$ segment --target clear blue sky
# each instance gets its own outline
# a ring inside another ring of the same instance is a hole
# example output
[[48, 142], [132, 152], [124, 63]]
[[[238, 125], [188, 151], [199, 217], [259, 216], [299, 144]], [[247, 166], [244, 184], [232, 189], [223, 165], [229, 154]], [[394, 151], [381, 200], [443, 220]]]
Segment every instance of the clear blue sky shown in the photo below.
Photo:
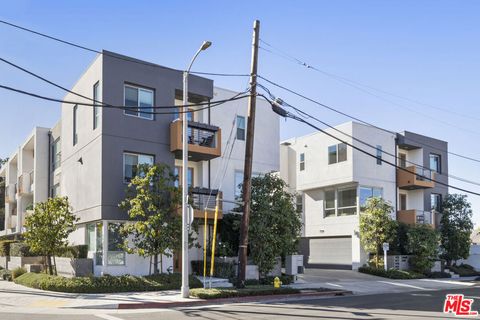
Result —
[[[450, 150], [480, 159], [479, 95], [480, 59], [480, 21], [480, 1], [260, 1], [34, 1], [16, 0], [1, 3], [0, 18], [93, 48], [106, 49], [175, 68], [183, 69], [203, 39], [213, 40], [214, 45], [197, 60], [195, 70], [214, 72], [249, 73], [251, 31], [254, 18], [261, 20], [261, 38], [277, 47], [326, 71], [435, 106], [471, 116], [466, 118], [396, 98], [385, 96], [401, 106], [374, 97], [313, 71], [308, 70], [267, 52], [260, 51], [259, 73], [341, 110], [389, 129], [413, 131], [448, 141]], [[68, 87], [74, 83], [95, 55], [0, 25], [0, 55]], [[51, 127], [59, 117], [59, 105], [0, 91], [0, 157], [7, 157], [24, 140], [34, 125]], [[61, 98], [62, 92], [0, 63], [0, 83]], [[275, 89], [273, 93], [334, 125], [349, 120]], [[480, 164], [450, 156], [449, 161], [451, 174], [480, 182]], [[310, 133], [309, 128], [289, 121], [281, 125], [281, 139]], [[246, 79], [228, 78], [215, 78], [216, 85], [236, 90], [245, 89]], [[480, 197], [469, 196], [474, 208], [474, 221], [480, 224]], [[452, 184], [480, 192], [480, 187], [451, 180]]]

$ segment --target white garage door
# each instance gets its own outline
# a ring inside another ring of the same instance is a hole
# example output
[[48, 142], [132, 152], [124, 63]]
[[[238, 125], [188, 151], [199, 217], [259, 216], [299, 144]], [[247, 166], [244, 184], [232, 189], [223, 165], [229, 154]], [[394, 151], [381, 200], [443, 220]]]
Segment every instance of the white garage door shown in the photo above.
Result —
[[333, 238], [320, 238], [310, 239], [309, 254], [309, 259], [308, 263], [311, 265], [318, 265], [328, 267], [351, 267], [352, 263], [352, 241], [351, 237], [335, 237]]

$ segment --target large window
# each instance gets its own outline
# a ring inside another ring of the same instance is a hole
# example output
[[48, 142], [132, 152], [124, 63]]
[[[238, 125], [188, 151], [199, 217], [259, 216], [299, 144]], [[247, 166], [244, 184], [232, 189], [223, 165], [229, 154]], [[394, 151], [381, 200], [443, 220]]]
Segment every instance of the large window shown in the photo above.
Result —
[[429, 156], [430, 162], [430, 169], [434, 172], [441, 173], [441, 157], [440, 155], [431, 153]]
[[330, 146], [328, 148], [328, 164], [332, 164], [345, 161], [347, 160], [347, 146], [345, 143], [341, 143], [336, 145]]
[[76, 104], [73, 108], [73, 145], [76, 145], [78, 141], [77, 128], [77, 124], [78, 118], [77, 120], [78, 115], [77, 114], [78, 110], [78, 106]]
[[[194, 168], [188, 167], [187, 174], [187, 184], [189, 188], [193, 187], [194, 185]], [[175, 181], [175, 186], [178, 187], [182, 185], [182, 167], [178, 166], [176, 166], [174, 170], [174, 174], [179, 178]]]
[[244, 175], [242, 171], [235, 171], [234, 184], [235, 182], [235, 193], [234, 195], [236, 200], [241, 199], [242, 189]]
[[152, 120], [154, 119], [153, 115], [154, 93], [152, 90], [128, 85], [125, 85], [125, 100], [125, 106], [129, 108], [124, 110], [124, 114], [128, 115]]
[[339, 188], [325, 191], [324, 210], [324, 216], [327, 217], [340, 216], [355, 215], [357, 212], [357, 187], [343, 187]]
[[98, 126], [100, 114], [100, 106], [99, 108], [100, 103], [98, 102], [96, 102], [100, 100], [99, 90], [100, 90], [99, 82], [97, 82], [93, 87], [93, 98], [94, 102], [93, 113], [93, 129], [95, 130]]
[[305, 169], [305, 153], [301, 153], [300, 156], [299, 162], [300, 166], [300, 171], [304, 171]]
[[94, 252], [95, 258], [95, 265], [103, 265], [103, 224], [101, 221], [96, 223], [91, 223], [86, 226], [86, 243], [88, 247], [88, 251]]
[[108, 241], [107, 264], [110, 265], [125, 265], [125, 253], [122, 247], [125, 238], [121, 235], [120, 230], [123, 224], [121, 223], [108, 223]]
[[366, 205], [367, 200], [373, 197], [382, 197], [383, 191], [382, 193], [382, 188], [370, 187], [365, 186], [361, 186], [360, 189], [360, 206], [362, 207]]
[[324, 213], [325, 217], [335, 216], [336, 214], [336, 204], [335, 206], [336, 191], [334, 190], [328, 190], [326, 191], [325, 192], [325, 198]]
[[381, 145], [377, 145], [376, 148], [376, 164], [378, 165], [382, 165], [382, 147]]
[[60, 138], [58, 138], [53, 142], [52, 147], [52, 170], [56, 170], [61, 164], [61, 142]]
[[245, 117], [241, 116], [237, 116], [236, 121], [237, 130], [236, 135], [237, 140], [241, 140], [244, 141], [245, 139], [246, 128], [245, 126], [246, 124]]
[[441, 194], [437, 194], [433, 193], [431, 195], [431, 210], [436, 210], [434, 211], [440, 212], [441, 210], [442, 199], [442, 195]]
[[296, 195], [296, 212], [299, 213], [303, 213], [303, 197], [302, 195], [298, 195], [297, 197]]
[[407, 159], [406, 154], [402, 153], [400, 153], [399, 156], [399, 164], [401, 168], [406, 168], [407, 164]]
[[124, 153], [124, 183], [130, 183], [131, 179], [138, 175], [138, 169], [139, 165], [153, 165], [154, 161], [154, 156], [150, 155], [139, 154], [129, 153]]

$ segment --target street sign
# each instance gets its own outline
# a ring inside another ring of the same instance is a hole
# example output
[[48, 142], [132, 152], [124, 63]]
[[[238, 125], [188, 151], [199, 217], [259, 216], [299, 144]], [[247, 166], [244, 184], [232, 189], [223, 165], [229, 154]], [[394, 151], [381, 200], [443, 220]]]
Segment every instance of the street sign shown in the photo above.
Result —
[[385, 251], [389, 251], [389, 243], [383, 243], [383, 250]]

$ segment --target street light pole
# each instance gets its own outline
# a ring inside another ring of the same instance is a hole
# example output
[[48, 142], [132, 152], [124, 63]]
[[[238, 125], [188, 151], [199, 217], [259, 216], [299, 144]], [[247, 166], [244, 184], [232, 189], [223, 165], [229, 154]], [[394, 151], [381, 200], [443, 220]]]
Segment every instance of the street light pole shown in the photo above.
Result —
[[193, 57], [188, 67], [183, 74], [183, 102], [182, 125], [182, 142], [183, 146], [182, 165], [182, 280], [181, 293], [183, 298], [189, 298], [189, 266], [188, 259], [189, 241], [188, 237], [189, 235], [188, 228], [190, 221], [188, 210], [188, 123], [187, 119], [188, 107], [188, 78], [190, 70], [195, 60], [201, 51], [205, 50], [212, 45], [210, 41], [204, 41], [201, 47], [197, 51]]

